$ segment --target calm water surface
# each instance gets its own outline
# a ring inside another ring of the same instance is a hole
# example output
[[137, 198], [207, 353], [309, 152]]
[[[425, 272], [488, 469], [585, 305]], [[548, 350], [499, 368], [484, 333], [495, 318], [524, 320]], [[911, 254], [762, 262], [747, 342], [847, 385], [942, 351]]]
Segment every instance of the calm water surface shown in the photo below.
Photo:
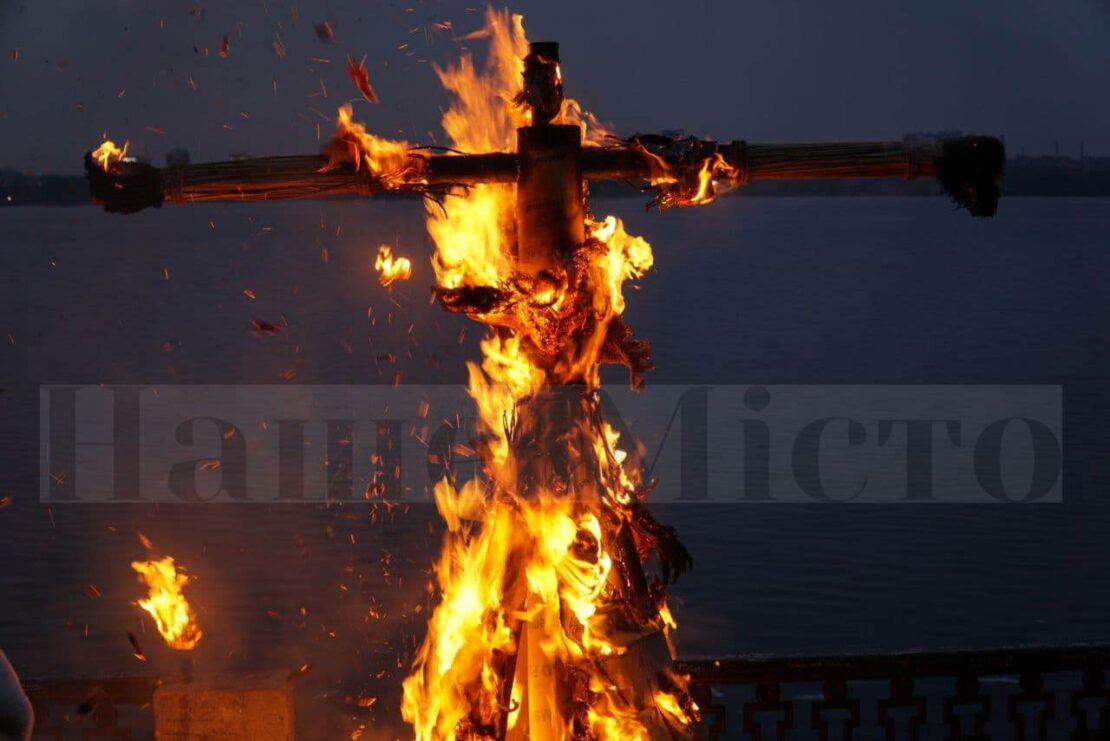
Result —
[[[878, 384], [950, 383], [1063, 384], [1065, 397], [1064, 504], [1037, 505], [838, 506], [809, 505], [666, 507], [659, 516], [676, 525], [696, 558], [696, 570], [676, 587], [681, 652], [689, 656], [747, 652], [794, 653], [1110, 641], [1110, 506], [1107, 502], [1110, 329], [1110, 200], [1010, 199], [994, 221], [975, 221], [938, 199], [733, 199], [682, 213], [646, 214], [636, 199], [594, 203], [595, 211], [618, 213], [656, 246], [656, 267], [629, 298], [628, 321], [654, 345], [655, 383]], [[388, 295], [375, 282], [371, 256], [379, 243], [392, 242], [406, 255], [428, 255], [419, 202], [393, 202], [168, 208], [122, 219], [85, 207], [0, 209], [0, 494], [13, 500], [0, 514], [0, 644], [24, 677], [177, 671], [176, 660], [143, 625], [133, 603], [139, 591], [127, 563], [143, 554], [138, 529], [201, 576], [192, 590], [207, 634], [194, 659], [202, 670], [314, 666], [307, 683], [313, 700], [364, 692], [380, 694], [379, 721], [395, 718], [393, 692], [424, 626], [428, 567], [438, 548], [439, 526], [428, 506], [371, 513], [367, 506], [81, 505], [47, 507], [38, 500], [38, 385], [52, 383], [278, 383], [290, 368], [300, 383], [423, 383], [464, 382], [464, 360], [477, 356], [478, 327], [429, 305], [430, 267], [421, 259], [413, 280]], [[289, 332], [264, 340], [249, 334], [250, 319], [289, 319]], [[151, 661], [138, 665], [127, 643], [126, 631], [136, 631]]]

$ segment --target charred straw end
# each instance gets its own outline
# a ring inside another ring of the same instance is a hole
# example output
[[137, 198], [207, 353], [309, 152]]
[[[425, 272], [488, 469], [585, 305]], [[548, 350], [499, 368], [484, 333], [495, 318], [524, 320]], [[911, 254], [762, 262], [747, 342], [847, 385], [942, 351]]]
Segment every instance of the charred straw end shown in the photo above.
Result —
[[981, 136], [970, 136], [944, 140], [940, 145], [940, 151], [936, 166], [938, 179], [945, 190], [960, 207], [966, 208], [974, 217], [990, 217], [996, 213], [1000, 193], [999, 182], [1005, 165], [1005, 151], [1003, 143], [998, 138]]
[[90, 152], [85, 154], [84, 164], [92, 198], [96, 202], [104, 205], [105, 210], [113, 213], [130, 214], [151, 206], [160, 208], [164, 200], [162, 178], [158, 169], [149, 164], [135, 161], [121, 161], [111, 162], [105, 170]]

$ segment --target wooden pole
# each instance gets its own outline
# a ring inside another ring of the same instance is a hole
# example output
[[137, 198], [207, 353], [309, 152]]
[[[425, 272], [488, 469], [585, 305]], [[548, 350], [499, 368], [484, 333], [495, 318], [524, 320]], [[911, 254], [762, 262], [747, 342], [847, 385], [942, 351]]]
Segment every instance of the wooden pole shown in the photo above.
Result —
[[[323, 198], [339, 196], [367, 196], [386, 190], [366, 169], [357, 170], [347, 162], [328, 168], [323, 154], [238, 160], [160, 168], [137, 162], [113, 162], [106, 173], [92, 158], [86, 156], [86, 168], [94, 201], [113, 211], [130, 212], [164, 204]], [[946, 150], [962, 152], [960, 167], [1000, 172], [1003, 150], [999, 140], [983, 137], [965, 137], [935, 144], [911, 145], [901, 142], [868, 142], [816, 144], [758, 145], [740, 141], [729, 143], [699, 142], [701, 150], [719, 153], [736, 174], [738, 184], [769, 180], [855, 179], [940, 177], [947, 161]], [[483, 182], [512, 183], [522, 177], [536, 183], [567, 176], [546, 172], [550, 165], [545, 156], [570, 146], [569, 134], [537, 133], [566, 127], [538, 126], [520, 130], [522, 153], [435, 154], [413, 149], [403, 184], [392, 189], [417, 191]], [[610, 147], [579, 147], [577, 166], [582, 180], [643, 180], [652, 176], [652, 163], [632, 147], [621, 145]], [[966, 153], [978, 151], [983, 163], [967, 160]]]
[[580, 157], [581, 132], [577, 126], [527, 126], [518, 130], [519, 168], [516, 202], [517, 266], [520, 271], [532, 274], [556, 266], [585, 240], [585, 205]]
[[[518, 270], [532, 275], [564, 265], [571, 254], [585, 239], [585, 198], [581, 165], [581, 132], [578, 127], [545, 124], [518, 128], [518, 173], [515, 208], [516, 242], [513, 255]], [[523, 738], [532, 741], [562, 740], [570, 721], [563, 667], [547, 656], [543, 648], [549, 630], [558, 628], [547, 624], [550, 612], [537, 595], [529, 593], [523, 611], [533, 617], [523, 622], [517, 648], [518, 661], [513, 683], [523, 683], [520, 721], [509, 738]], [[523, 433], [517, 453], [523, 473], [517, 482], [533, 490], [519, 492], [523, 497], [550, 496], [548, 488], [556, 477], [569, 478], [569, 470], [554, 471], [554, 467], [568, 468], [569, 461], [562, 451], [548, 449], [575, 428], [577, 406], [569, 396], [557, 389], [546, 389], [522, 403], [531, 408], [525, 417], [541, 429]], [[534, 444], [544, 446], [544, 450], [533, 449]]]

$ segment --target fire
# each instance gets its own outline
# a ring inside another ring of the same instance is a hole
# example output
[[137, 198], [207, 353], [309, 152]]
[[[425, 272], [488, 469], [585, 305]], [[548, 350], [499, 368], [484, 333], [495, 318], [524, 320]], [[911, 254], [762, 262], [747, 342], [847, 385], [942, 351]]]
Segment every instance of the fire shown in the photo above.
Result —
[[325, 171], [341, 163], [351, 163], [357, 171], [364, 165], [371, 175], [386, 189], [393, 188], [414, 180], [413, 161], [409, 154], [409, 146], [405, 142], [386, 139], [367, 132], [364, 125], [354, 120], [352, 107], [346, 104], [339, 107], [337, 113], [337, 131], [325, 150], [328, 160]]
[[705, 159], [698, 173], [698, 186], [695, 193], [688, 203], [679, 205], [701, 205], [706, 204], [714, 200], [718, 193], [715, 184], [719, 181], [733, 182], [739, 174], [736, 168], [728, 164], [720, 153], [716, 153]]
[[122, 148], [118, 147], [113, 141], [107, 139], [95, 150], [91, 153], [91, 157], [97, 160], [103, 170], [108, 171], [110, 163], [114, 160], [119, 161], [123, 160], [127, 155], [129, 142], [125, 142]]
[[615, 216], [608, 216], [603, 221], [590, 224], [590, 235], [606, 245], [605, 259], [606, 263], [604, 272], [608, 279], [608, 300], [614, 313], [622, 314], [625, 306], [621, 285], [626, 280], [642, 277], [652, 267], [654, 259], [650, 245], [643, 237], [630, 235], [626, 232], [622, 221]]
[[[635, 381], [650, 365], [646, 343], [635, 341], [623, 321], [623, 283], [643, 276], [654, 262], [648, 242], [627, 232], [617, 217], [586, 221], [587, 238], [564, 269], [540, 276], [517, 273], [513, 262], [515, 184], [477, 184], [426, 208], [438, 294], [446, 307], [498, 328], [481, 342], [482, 362], [469, 364], [469, 392], [477, 407], [484, 477], [461, 483], [445, 478], [434, 487], [435, 503], [448, 529], [435, 572], [439, 600], [404, 687], [402, 713], [420, 740], [488, 738], [527, 739], [660, 739], [686, 736], [697, 709], [684, 693], [684, 678], [653, 669], [670, 650], [668, 635], [675, 624], [659, 588], [633, 584], [641, 567], [637, 548], [651, 548], [641, 503], [645, 490], [634, 461], [618, 447], [619, 435], [600, 417], [599, 366], [616, 361], [629, 367]], [[517, 128], [531, 123], [527, 112], [514, 103], [529, 47], [520, 16], [487, 9], [485, 30], [472, 36], [488, 39], [489, 51], [481, 70], [469, 55], [435, 72], [453, 99], [442, 120], [453, 150], [468, 152], [513, 151]], [[609, 132], [569, 98], [555, 122], [580, 126], [586, 144], [600, 143]]]
[[[485, 68], [479, 72], [470, 54], [465, 54], [454, 66], [434, 68], [441, 83], [453, 97], [453, 102], [443, 115], [442, 124], [453, 148], [460, 151], [483, 152], [512, 151], [515, 147], [516, 129], [528, 123], [525, 113], [511, 101], [520, 87], [524, 57], [529, 49], [520, 16], [487, 8], [485, 30], [468, 38], [483, 36], [488, 39], [489, 47]], [[446, 210], [433, 203], [427, 203], [427, 228], [436, 246], [434, 265], [439, 287], [456, 288], [465, 285], [497, 285], [512, 270], [510, 253], [515, 185], [482, 183], [452, 197]]]
[[403, 256], [393, 256], [391, 246], [384, 244], [379, 247], [375, 263], [375, 269], [379, 274], [379, 280], [382, 286], [388, 286], [398, 280], [402, 281], [410, 279], [412, 272], [412, 265], [410, 260]]
[[179, 650], [191, 650], [198, 644], [203, 635], [192, 608], [185, 598], [182, 591], [193, 579], [187, 575], [179, 572], [171, 555], [158, 560], [132, 562], [131, 566], [139, 575], [140, 580], [149, 588], [149, 596], [136, 604], [152, 616], [159, 632], [169, 647]]
[[[442, 124], [453, 149], [466, 152], [506, 152], [515, 150], [517, 128], [530, 124], [528, 112], [513, 102], [520, 87], [528, 41], [523, 29], [523, 16], [487, 8], [485, 29], [465, 39], [486, 38], [490, 44], [485, 65], [480, 71], [469, 54], [463, 55], [456, 65], [434, 68], [441, 83], [453, 97], [453, 103], [443, 114]], [[452, 197], [446, 210], [433, 203], [427, 203], [428, 231], [436, 245], [434, 263], [439, 287], [456, 288], [465, 285], [496, 285], [512, 272], [509, 248], [515, 236], [512, 225], [515, 185], [482, 183]], [[575, 100], [567, 98], [555, 123], [579, 125], [583, 132], [583, 140], [589, 144], [600, 144], [609, 134], [609, 130]]]
[[657, 191], [652, 203], [662, 211], [669, 208], [709, 204], [719, 195], [736, 186], [742, 176], [740, 170], [728, 162], [712, 141], [707, 140], [636, 136], [628, 141], [629, 146], [641, 156], [649, 169], [648, 181]]

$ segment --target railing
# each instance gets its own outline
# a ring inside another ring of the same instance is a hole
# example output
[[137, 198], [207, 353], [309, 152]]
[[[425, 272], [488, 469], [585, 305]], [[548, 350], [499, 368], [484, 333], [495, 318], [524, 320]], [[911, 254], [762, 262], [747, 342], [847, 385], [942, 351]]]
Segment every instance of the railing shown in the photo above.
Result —
[[[1110, 663], [1110, 646], [1070, 647], [792, 658], [739, 658], [682, 662], [679, 668], [691, 675], [691, 690], [703, 712], [697, 738], [709, 741], [738, 738], [754, 741], [832, 741], [959, 739], [965, 741], [984, 739], [1110, 741], [1110, 694], [1105, 675]], [[158, 680], [148, 677], [27, 682], [24, 686], [36, 712], [35, 739], [116, 739], [123, 741], [151, 736], [150, 704]]]
[[1110, 691], [1106, 683], [1106, 670], [1110, 663], [1110, 646], [1066, 648], [1044, 648], [792, 658], [742, 658], [683, 662], [679, 668], [691, 675], [691, 690], [703, 713], [697, 738], [707, 740], [742, 738], [756, 741], [812, 739], [854, 741], [876, 739], [917, 741], [921, 739], [1016, 739], [1069, 739], [1080, 741], [1110, 739]]
[[123, 741], [153, 737], [153, 717], [151, 706], [154, 690], [158, 683], [155, 677], [113, 677], [94, 679], [62, 679], [26, 682], [23, 687], [33, 706], [35, 717], [34, 739], [97, 741], [112, 739]]

